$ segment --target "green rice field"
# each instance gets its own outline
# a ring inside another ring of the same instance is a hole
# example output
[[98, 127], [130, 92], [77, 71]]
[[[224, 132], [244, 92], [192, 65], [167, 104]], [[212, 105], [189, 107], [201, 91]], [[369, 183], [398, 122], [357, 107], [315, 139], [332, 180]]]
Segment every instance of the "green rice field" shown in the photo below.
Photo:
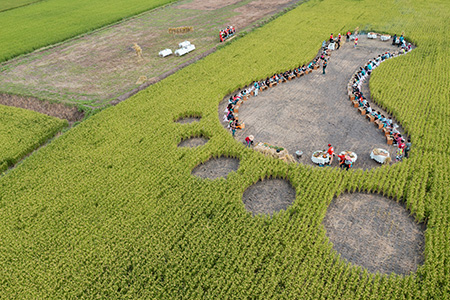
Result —
[[[206, 57], [130, 98], [91, 117], [35, 153], [0, 178], [0, 297], [8, 299], [185, 299], [448, 299], [450, 295], [450, 158], [450, 95], [449, 91], [450, 47], [447, 37], [450, 27], [450, 2], [446, 0], [310, 0], [271, 22], [232, 42]], [[372, 97], [400, 123], [412, 140], [411, 158], [396, 164], [368, 170], [342, 171], [336, 168], [315, 168], [301, 164], [288, 164], [253, 151], [235, 140], [220, 124], [217, 113], [218, 104], [226, 95], [251, 82], [308, 62], [314, 58], [324, 38], [331, 33], [356, 29], [393, 34], [402, 33], [418, 47], [408, 55], [385, 62], [373, 73], [370, 85]], [[404, 204], [418, 222], [426, 222], [424, 263], [416, 272], [406, 275], [371, 273], [342, 259], [329, 242], [322, 222], [332, 199], [348, 191], [382, 194]], [[168, 2], [121, 1], [76, 1], [51, 0], [0, 14], [1, 34], [0, 61], [87, 31], [117, 19]], [[288, 179], [296, 191], [295, 201], [290, 207], [273, 215], [253, 215], [244, 208], [242, 193], [254, 183], [269, 178]], [[239, 169], [225, 178], [212, 180], [193, 177], [190, 171], [212, 157], [237, 157], [240, 161]], [[192, 135], [210, 138], [204, 146], [190, 149], [176, 147], [181, 140]], [[200, 122], [181, 124], [174, 121], [185, 116], [201, 116]], [[12, 20], [35, 20], [15, 27]], [[64, 8], [54, 13], [59, 4]]]

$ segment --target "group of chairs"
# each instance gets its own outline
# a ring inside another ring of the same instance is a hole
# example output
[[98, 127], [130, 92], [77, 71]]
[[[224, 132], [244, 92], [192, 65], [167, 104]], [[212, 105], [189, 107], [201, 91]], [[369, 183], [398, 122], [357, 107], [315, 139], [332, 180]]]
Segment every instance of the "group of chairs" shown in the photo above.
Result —
[[367, 119], [375, 124], [384, 134], [388, 145], [401, 145], [405, 143], [405, 141], [398, 130], [398, 125], [394, 123], [391, 117], [385, 115], [371, 107], [370, 104], [364, 96], [361, 87], [362, 83], [369, 77], [374, 69], [379, 66], [380, 63], [397, 56], [407, 53], [411, 51], [411, 47], [407, 48], [403, 48], [397, 53], [391, 53], [388, 51], [371, 60], [356, 72], [348, 84], [348, 94], [353, 106], [358, 109], [361, 115], [365, 115]]

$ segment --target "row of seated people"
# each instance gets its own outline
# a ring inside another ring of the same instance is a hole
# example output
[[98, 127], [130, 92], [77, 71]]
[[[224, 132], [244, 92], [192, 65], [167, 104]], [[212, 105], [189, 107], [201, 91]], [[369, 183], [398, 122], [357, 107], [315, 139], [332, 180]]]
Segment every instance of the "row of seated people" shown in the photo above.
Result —
[[219, 36], [220, 42], [222, 42], [228, 38], [234, 35], [236, 31], [235, 27], [233, 26], [227, 26], [227, 28], [220, 31]]
[[321, 55], [313, 60], [308, 65], [304, 65], [280, 73], [276, 73], [271, 76], [259, 81], [255, 81], [248, 87], [238, 91], [237, 93], [229, 98], [227, 107], [224, 112], [223, 121], [228, 123], [228, 127], [232, 132], [234, 136], [236, 130], [245, 128], [245, 123], [240, 123], [237, 114], [238, 114], [241, 103], [251, 95], [257, 96], [258, 92], [278, 84], [309, 73], [310, 71], [319, 67], [322, 60], [326, 59], [328, 52], [324, 50]]
[[253, 82], [250, 87], [245, 91], [252, 95], [257, 96], [259, 91], [262, 91], [268, 88], [284, 82], [289, 81], [293, 79], [304, 75], [315, 69], [319, 68], [321, 61], [325, 59], [327, 55], [325, 51], [322, 55], [316, 58], [307, 65], [303, 65], [286, 71], [281, 73], [277, 73], [262, 80]]
[[383, 130], [387, 139], [388, 144], [400, 145], [404, 143], [405, 141], [398, 130], [398, 125], [393, 122], [392, 118], [388, 116], [386, 117], [380, 112], [372, 108], [361, 90], [361, 85], [371, 74], [373, 70], [379, 66], [381, 62], [396, 56], [406, 53], [406, 49], [401, 49], [405, 51], [398, 52], [397, 54], [393, 54], [387, 51], [367, 63], [356, 72], [352, 79], [350, 99], [353, 101], [354, 106], [359, 108], [361, 114], [365, 115], [369, 121], [374, 122], [378, 127], [378, 128]]
[[224, 116], [223, 120], [228, 123], [228, 127], [232, 132], [233, 136], [234, 136], [237, 129], [241, 129], [245, 128], [245, 124], [241, 124], [237, 116], [238, 111], [239, 107], [242, 102], [244, 96], [248, 96], [247, 91], [248, 90], [244, 90], [242, 91], [238, 91], [238, 93], [233, 96], [229, 98], [227, 107], [224, 112]]

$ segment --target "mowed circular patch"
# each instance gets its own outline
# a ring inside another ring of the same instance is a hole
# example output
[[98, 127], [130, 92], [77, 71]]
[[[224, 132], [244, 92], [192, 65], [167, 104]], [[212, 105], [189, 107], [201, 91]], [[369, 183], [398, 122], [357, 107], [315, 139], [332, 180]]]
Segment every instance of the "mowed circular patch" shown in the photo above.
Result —
[[272, 215], [280, 210], [284, 210], [294, 202], [296, 196], [296, 192], [289, 181], [281, 179], [265, 179], [267, 180], [260, 181], [250, 187], [244, 192], [242, 200], [245, 206], [246, 210], [250, 212], [254, 215], [263, 214], [267, 214]]
[[208, 139], [204, 137], [190, 137], [192, 138], [183, 139], [178, 145], [178, 147], [182, 147], [193, 148], [205, 145], [208, 141]]
[[240, 160], [235, 158], [218, 157], [220, 158], [214, 158], [207, 161], [197, 166], [193, 169], [191, 174], [198, 177], [206, 179], [207, 178], [212, 179], [216, 179], [222, 177], [227, 177], [229, 173], [235, 171], [239, 168]]
[[336, 251], [344, 258], [353, 264], [364, 267], [370, 272], [405, 274], [416, 271], [418, 266], [423, 264], [424, 258], [423, 254], [425, 242], [424, 235], [425, 225], [417, 223], [407, 210], [399, 203], [393, 200], [377, 194], [354, 193], [342, 195], [332, 201], [323, 222], [329, 239]]

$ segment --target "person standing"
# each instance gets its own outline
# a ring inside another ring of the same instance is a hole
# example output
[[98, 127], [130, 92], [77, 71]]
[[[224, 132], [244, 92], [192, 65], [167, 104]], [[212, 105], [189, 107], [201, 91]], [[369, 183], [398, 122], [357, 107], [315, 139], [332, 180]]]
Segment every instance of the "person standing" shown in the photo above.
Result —
[[406, 158], [410, 157], [409, 156], [409, 154], [408, 154], [411, 148], [411, 141], [408, 137], [408, 140], [405, 147], [404, 152], [405, 159]]
[[396, 161], [400, 162], [402, 161], [403, 153], [403, 147], [402, 149], [401, 145], [398, 145], [398, 147], [396, 153]]
[[329, 41], [331, 44], [333, 41], [333, 33], [331, 33]]
[[349, 30], [346, 35], [346, 41], [349, 42], [350, 41], [350, 37], [351, 33], [350, 30]]
[[322, 63], [323, 69], [323, 74], [327, 73], [325, 72], [327, 65], [327, 61], [325, 58]]
[[327, 151], [328, 155], [329, 155], [330, 159], [329, 165], [331, 165], [333, 161], [334, 153], [334, 149], [332, 145], [330, 144], [328, 144], [328, 148], [329, 147]]
[[354, 46], [354, 48], [356, 48], [358, 44], [358, 37], [355, 37]]
[[232, 136], [235, 137], [236, 130], [236, 126], [237, 122], [235, 118], [231, 124], [231, 126]]

